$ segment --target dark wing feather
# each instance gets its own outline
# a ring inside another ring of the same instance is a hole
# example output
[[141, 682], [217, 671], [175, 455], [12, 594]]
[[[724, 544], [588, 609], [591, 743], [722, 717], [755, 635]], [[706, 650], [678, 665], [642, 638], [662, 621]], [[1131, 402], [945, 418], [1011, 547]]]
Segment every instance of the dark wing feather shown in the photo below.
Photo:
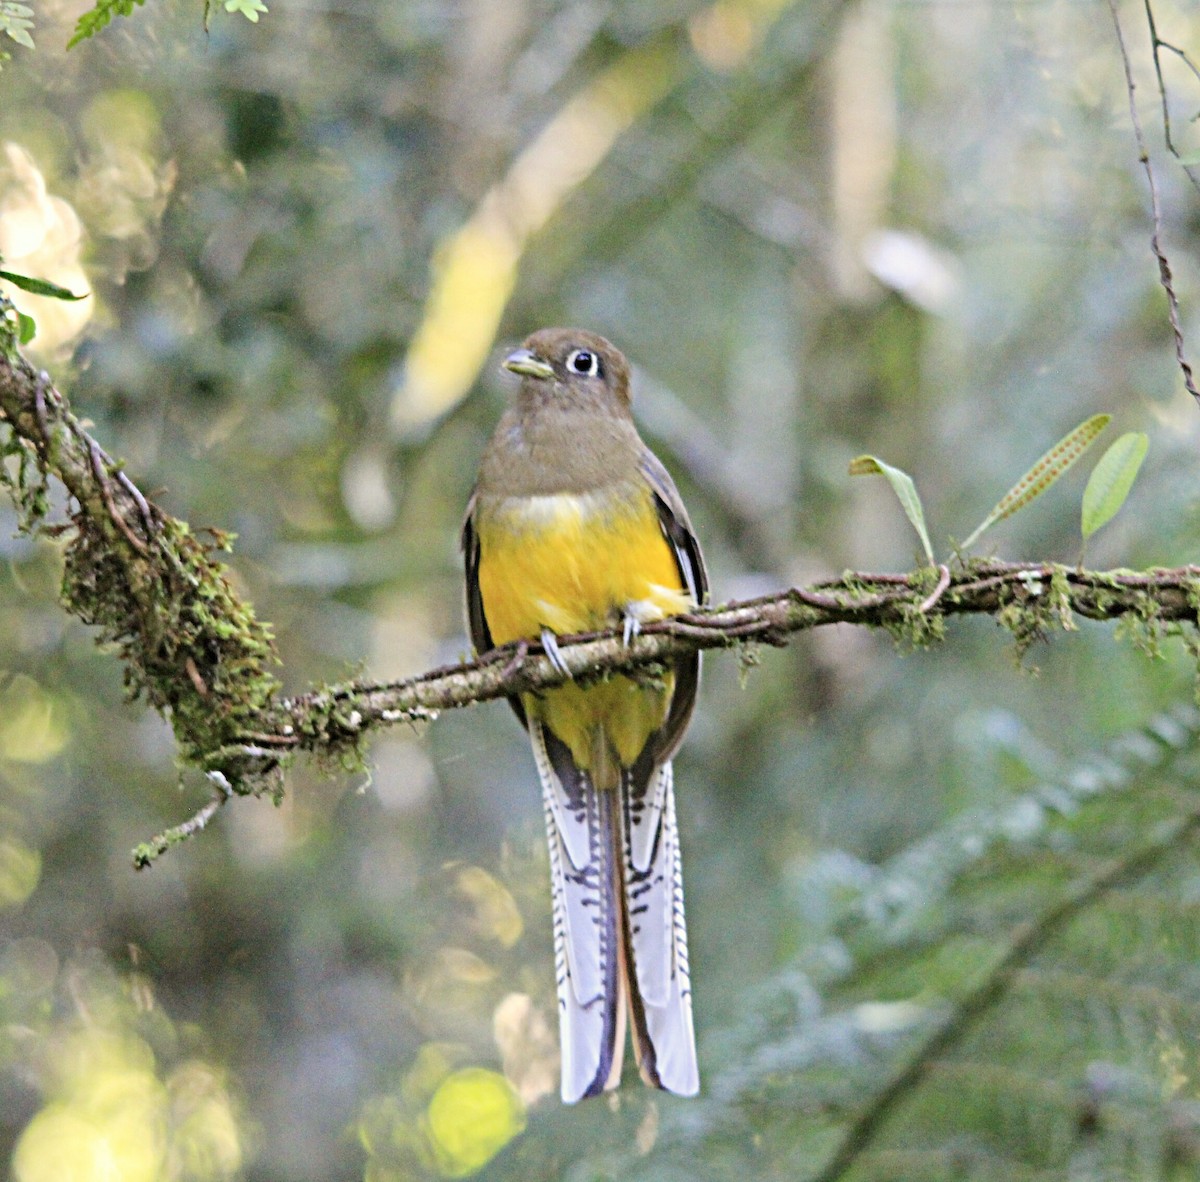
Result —
[[[663, 534], [672, 548], [683, 584], [692, 594], [698, 604], [704, 604], [708, 597], [708, 577], [700, 546], [672, 478], [657, 457], [647, 449], [643, 453], [641, 465], [642, 471], [650, 485]], [[699, 684], [700, 653], [680, 659], [675, 666], [676, 684], [667, 719], [652, 744], [653, 750], [642, 753], [652, 766], [670, 758], [678, 747], [691, 717]], [[642, 774], [649, 776], [648, 766]]]
[[683, 581], [699, 604], [706, 603], [708, 594], [708, 579], [704, 560], [685, 508], [670, 474], [654, 454], [647, 449], [643, 453], [641, 466], [643, 474], [651, 486], [661, 526], [665, 536], [673, 548]]
[[[465, 596], [467, 623], [471, 641], [476, 652], [481, 654], [492, 649], [494, 645], [485, 615], [479, 584], [480, 544], [474, 521], [477, 504], [477, 493], [473, 492], [469, 501], [462, 529], [460, 544], [464, 555], [465, 573]], [[509, 704], [523, 726], [527, 725], [525, 713], [519, 698], [508, 697]]]
[[477, 502], [477, 494], [473, 493], [469, 501], [461, 535], [461, 548], [464, 556], [465, 576], [466, 614], [471, 641], [477, 653], [483, 653], [494, 647], [485, 616], [479, 585], [480, 546], [477, 532], [474, 525], [474, 519]]

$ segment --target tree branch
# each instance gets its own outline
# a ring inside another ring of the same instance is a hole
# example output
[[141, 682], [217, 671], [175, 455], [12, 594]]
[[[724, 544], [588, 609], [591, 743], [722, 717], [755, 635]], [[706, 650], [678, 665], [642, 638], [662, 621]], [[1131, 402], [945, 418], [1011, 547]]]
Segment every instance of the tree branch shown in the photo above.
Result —
[[[269, 668], [275, 659], [270, 630], [233, 591], [212, 551], [227, 547], [228, 536], [216, 534], [216, 546], [203, 546], [188, 527], [152, 503], [88, 435], [58, 392], [16, 352], [0, 302], [0, 427], [0, 481], [10, 490], [26, 532], [66, 535], [63, 604], [119, 648], [131, 697], [142, 695], [171, 721], [185, 761], [203, 770], [220, 792], [192, 818], [135, 850], [135, 864], [146, 865], [167, 848], [202, 828], [228, 796], [282, 792], [282, 770], [291, 757], [303, 752], [351, 767], [362, 766], [366, 738], [381, 727], [435, 718], [439, 712], [497, 698], [551, 689], [566, 679], [531, 640], [396, 683], [346, 682], [283, 700]], [[885, 629], [901, 643], [918, 648], [942, 639], [949, 616], [988, 613], [1013, 635], [1019, 654], [1055, 628], [1073, 629], [1075, 618], [1126, 622], [1152, 650], [1162, 629], [1197, 625], [1200, 596], [1200, 569], [1091, 571], [1054, 564], [967, 560], [903, 574], [844, 573], [842, 577], [762, 597], [698, 610], [648, 625], [626, 646], [619, 630], [559, 639], [569, 674], [584, 682], [617, 673], [655, 677], [663, 664], [689, 652], [754, 644], [784, 645], [798, 632], [834, 623]], [[70, 494], [69, 523], [47, 522], [49, 476], [59, 479]]]
[[[558, 639], [560, 652], [574, 677], [586, 681], [617, 673], [632, 673], [695, 651], [757, 643], [783, 646], [794, 633], [831, 624], [849, 624], [886, 629], [900, 641], [920, 647], [942, 638], [946, 616], [989, 613], [1013, 633], [1022, 651], [1056, 626], [1072, 630], [1074, 615], [1095, 620], [1134, 619], [1147, 627], [1172, 622], [1196, 623], [1200, 592], [1200, 567], [1145, 571], [1090, 571], [1049, 564], [979, 561], [951, 574], [948, 567], [922, 569], [909, 574], [845, 573], [841, 578], [754, 599], [698, 610], [649, 624], [626, 647], [619, 629]], [[313, 751], [388, 723], [434, 717], [442, 711], [515, 694], [548, 690], [567, 681], [532, 641], [523, 643], [524, 653], [511, 644], [470, 662], [434, 670], [401, 682], [378, 684], [351, 682], [294, 698], [284, 706], [291, 720], [291, 732], [274, 740]], [[332, 727], [315, 720], [336, 715]]]

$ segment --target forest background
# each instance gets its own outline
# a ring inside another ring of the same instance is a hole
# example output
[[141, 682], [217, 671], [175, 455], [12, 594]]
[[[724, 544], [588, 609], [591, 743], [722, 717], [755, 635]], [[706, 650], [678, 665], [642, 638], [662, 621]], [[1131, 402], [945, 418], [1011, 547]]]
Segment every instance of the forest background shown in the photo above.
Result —
[[[19, 3], [0, 8], [12, 55], [0, 75], [0, 254], [5, 268], [91, 293], [75, 304], [3, 289], [38, 325], [30, 348], [109, 454], [170, 514], [237, 534], [231, 578], [275, 631], [287, 693], [354, 676], [394, 680], [466, 656], [456, 535], [481, 448], [511, 389], [495, 361], [532, 328], [571, 322], [608, 334], [633, 359], [642, 431], [675, 474], [708, 554], [717, 602], [859, 571], [908, 571], [925, 560], [886, 482], [848, 477], [850, 459], [871, 452], [914, 474], [941, 562], [1037, 456], [1084, 418], [1111, 413], [1110, 433], [1147, 432], [1149, 455], [1126, 507], [1086, 545], [1089, 567], [1183, 566], [1196, 560], [1199, 416], [1176, 364], [1120, 52], [1108, 6], [1064, 0], [614, 2], [287, 0], [214, 9], [161, 0], [66, 50], [82, 6], [49, 0], [36, 6], [33, 51]], [[235, 800], [201, 834], [135, 873], [128, 851], [210, 798], [159, 715], [124, 696], [120, 661], [59, 605], [63, 542], [19, 534], [16, 508], [0, 508], [0, 1146], [18, 1182], [85, 1179], [600, 1178], [1177, 1178], [1200, 1169], [1200, 896], [1194, 648], [1143, 622], [1085, 623], [1023, 653], [990, 615], [950, 620], [945, 642], [926, 648], [863, 627], [818, 628], [776, 648], [712, 654], [677, 778], [704, 1094], [689, 1102], [628, 1085], [613, 1104], [559, 1105], [547, 873], [535, 780], [524, 737], [499, 703], [375, 734], [365, 771], [294, 762], [282, 801]], [[1183, 164], [1166, 151], [1145, 6], [1123, 11], [1186, 340], [1200, 341], [1200, 201]], [[974, 553], [1072, 566], [1082, 558], [1078, 507], [1092, 457], [986, 536]], [[1200, 83], [1187, 58], [1161, 53], [1173, 131], [1185, 164], [1196, 152]], [[1196, 14], [1178, 5], [1155, 11], [1160, 37], [1185, 51], [1197, 41]]]

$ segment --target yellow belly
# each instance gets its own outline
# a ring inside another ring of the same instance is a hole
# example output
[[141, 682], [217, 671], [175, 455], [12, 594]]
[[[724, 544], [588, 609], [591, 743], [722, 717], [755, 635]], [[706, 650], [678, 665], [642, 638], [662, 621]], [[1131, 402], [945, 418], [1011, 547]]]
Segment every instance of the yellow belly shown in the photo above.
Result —
[[[537, 638], [545, 628], [559, 635], [596, 630], [614, 625], [629, 611], [643, 623], [685, 610], [693, 603], [681, 582], [675, 557], [662, 533], [649, 493], [634, 500], [610, 501], [601, 494], [513, 498], [481, 511], [478, 520], [480, 594], [492, 639], [497, 645], [524, 638]], [[598, 782], [611, 780], [610, 759], [627, 768], [636, 760], [650, 734], [664, 723], [674, 680], [669, 674], [660, 687], [647, 687], [620, 675], [584, 688], [570, 684], [524, 700], [527, 713], [541, 720], [568, 746], [578, 766], [592, 771]]]

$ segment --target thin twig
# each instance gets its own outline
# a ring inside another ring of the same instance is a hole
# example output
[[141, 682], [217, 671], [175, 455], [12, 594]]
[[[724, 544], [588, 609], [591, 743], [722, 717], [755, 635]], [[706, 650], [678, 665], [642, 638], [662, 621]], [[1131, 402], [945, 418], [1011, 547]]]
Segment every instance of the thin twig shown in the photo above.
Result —
[[92, 469], [106, 507], [113, 522], [134, 549], [142, 556], [148, 555], [147, 545], [134, 532], [116, 505], [112, 495], [111, 484], [105, 466], [103, 454], [98, 444], [89, 437], [87, 443]]
[[265, 734], [253, 732], [246, 732], [244, 738], [249, 742], [268, 746], [276, 746], [286, 748], [295, 744], [289, 728], [285, 728], [281, 734]]
[[116, 474], [118, 481], [134, 501], [137, 506], [148, 537], [152, 537], [155, 530], [153, 512], [149, 503], [141, 491], [123, 470], [118, 470]]
[[518, 643], [511, 659], [504, 666], [502, 672], [502, 677], [510, 676], [521, 666], [529, 652], [529, 644], [528, 640], [522, 639]]
[[47, 371], [39, 370], [35, 382], [35, 413], [42, 440], [42, 451], [44, 455], [48, 455], [50, 432], [47, 416], [45, 401], [45, 388], [50, 385], [50, 377]]
[[193, 658], [189, 655], [185, 660], [184, 665], [185, 671], [200, 696], [206, 698], [209, 693], [208, 687], [203, 678]]
[[219, 809], [231, 798], [232, 792], [227, 782], [217, 774], [209, 777], [219, 790], [213, 797], [185, 822], [167, 829], [150, 840], [137, 847], [134, 852], [134, 866], [142, 870], [147, 867], [170, 847], [188, 839], [205, 828]]
[[1200, 80], [1200, 69], [1185, 50], [1164, 40], [1159, 36], [1152, 6], [1151, 0], [1143, 0], [1151, 39], [1154, 66], [1161, 103], [1165, 145], [1170, 153], [1178, 160], [1192, 185], [1200, 192], [1200, 180], [1194, 167], [1184, 162], [1173, 140], [1168, 98], [1161, 65], [1160, 50], [1166, 50], [1180, 58], [1198, 80]]
[[1195, 385], [1192, 368], [1186, 358], [1178, 304], [1170, 264], [1161, 246], [1162, 216], [1156, 180], [1137, 108], [1132, 66], [1121, 27], [1116, 0], [1107, 0], [1124, 68], [1131, 119], [1138, 151], [1138, 157], [1147, 176], [1152, 210], [1152, 223], [1151, 247], [1158, 264], [1160, 282], [1167, 296], [1169, 320], [1174, 338], [1175, 354], [1188, 392], [1200, 404], [1200, 392]]
[[950, 584], [951, 574], [948, 566], [940, 563], [939, 568], [940, 574], [938, 582], [932, 594], [920, 604], [919, 611], [924, 614], [928, 613], [937, 603]]

